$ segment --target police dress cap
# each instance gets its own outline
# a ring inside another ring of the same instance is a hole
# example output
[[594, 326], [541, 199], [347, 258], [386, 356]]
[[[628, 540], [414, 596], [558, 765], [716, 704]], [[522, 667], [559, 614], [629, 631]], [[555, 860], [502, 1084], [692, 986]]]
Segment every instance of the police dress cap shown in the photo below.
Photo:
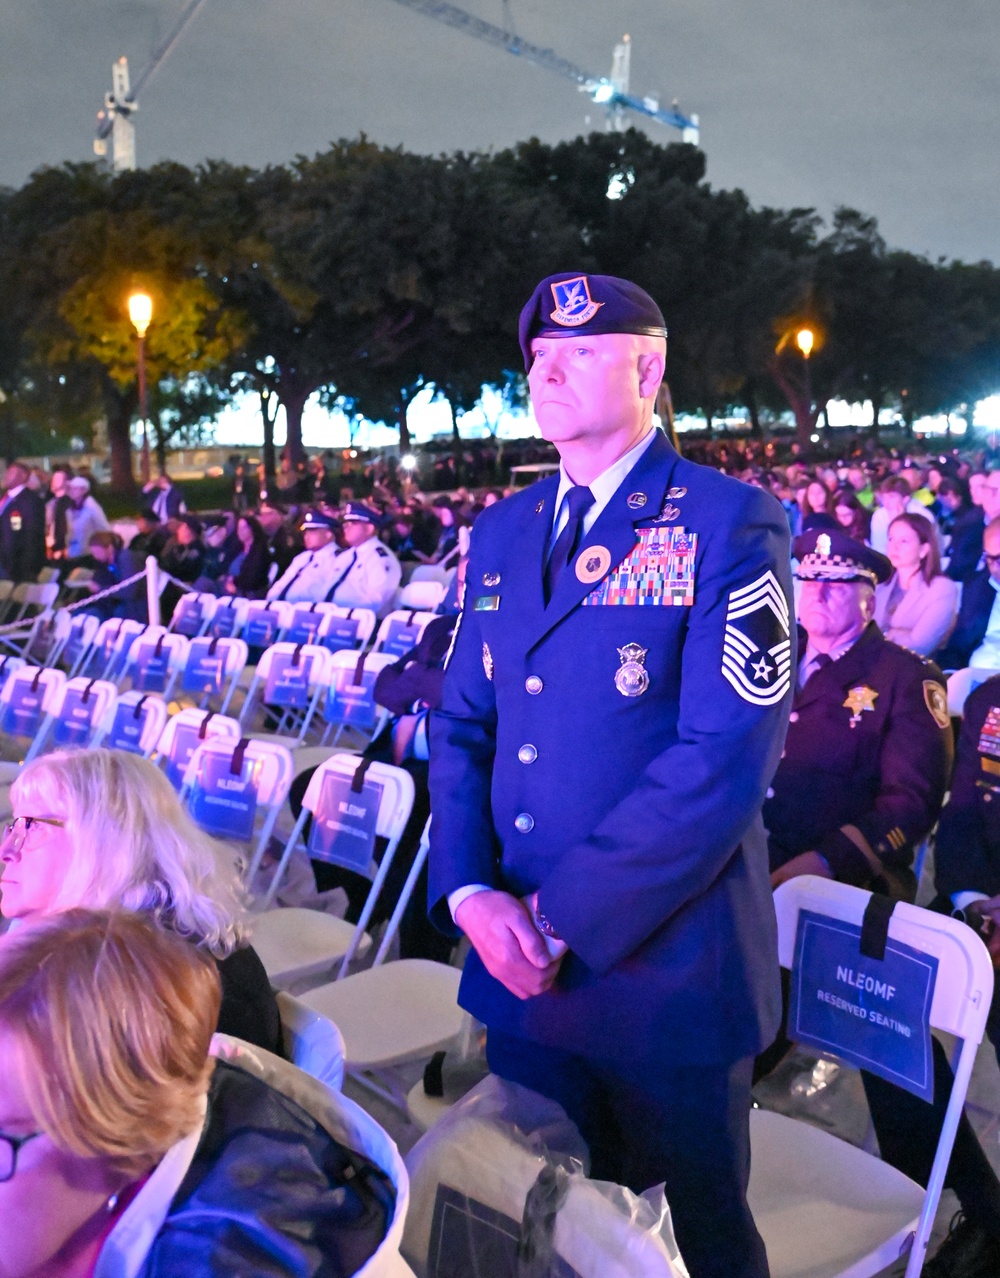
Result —
[[354, 501], [347, 504], [342, 517], [342, 522], [367, 522], [379, 528], [382, 523], [382, 518], [379, 512], [373, 507], [363, 502]]
[[793, 543], [793, 556], [800, 561], [796, 574], [799, 580], [843, 582], [867, 582], [873, 586], [888, 581], [894, 570], [888, 558], [838, 529], [814, 528], [800, 535]]
[[335, 518], [319, 510], [309, 509], [302, 516], [299, 526], [300, 531], [305, 531], [311, 529], [325, 529], [331, 531], [335, 531], [337, 527], [337, 522]]
[[662, 312], [651, 296], [633, 282], [612, 276], [562, 273], [546, 277], [538, 285], [521, 313], [519, 323], [519, 340], [527, 370], [532, 362], [530, 343], [533, 338], [624, 333], [666, 338], [667, 332]]

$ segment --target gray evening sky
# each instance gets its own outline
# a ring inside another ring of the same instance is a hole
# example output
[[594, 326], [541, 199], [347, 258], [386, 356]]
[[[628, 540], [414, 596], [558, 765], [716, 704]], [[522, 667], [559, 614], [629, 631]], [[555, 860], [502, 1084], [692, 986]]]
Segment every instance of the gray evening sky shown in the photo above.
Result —
[[[815, 206], [825, 215], [842, 202], [875, 214], [890, 244], [933, 255], [1000, 261], [997, 208], [1000, 194], [1000, 4], [993, 0], [550, 0], [510, 0], [518, 34], [600, 74], [608, 73], [613, 43], [627, 30], [633, 37], [632, 88], [700, 114], [710, 182], [719, 187], [741, 186], [756, 204]], [[602, 125], [600, 112], [569, 83], [386, 0], [209, 0], [143, 97], [137, 122], [140, 164], [169, 158], [192, 164], [210, 156], [259, 166], [321, 149], [332, 140], [365, 132], [376, 141], [423, 151], [501, 147], [532, 135], [554, 142]], [[90, 159], [93, 121], [118, 54], [128, 55], [134, 78], [180, 14], [185, 0], [0, 0], [0, 184], [19, 185], [38, 165]], [[462, 8], [502, 24], [503, 0], [461, 0]], [[673, 132], [649, 123], [650, 135], [668, 142]]]

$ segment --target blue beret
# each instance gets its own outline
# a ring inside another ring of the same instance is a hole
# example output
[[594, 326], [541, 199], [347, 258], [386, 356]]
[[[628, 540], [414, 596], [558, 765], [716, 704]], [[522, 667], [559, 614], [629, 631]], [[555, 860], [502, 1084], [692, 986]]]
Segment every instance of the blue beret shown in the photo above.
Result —
[[663, 314], [651, 296], [632, 282], [612, 276], [560, 273], [545, 278], [537, 287], [519, 317], [519, 340], [527, 370], [532, 364], [530, 341], [539, 336], [551, 337], [627, 333], [667, 338], [667, 331]]
[[813, 528], [796, 538], [793, 545], [793, 556], [800, 561], [796, 576], [801, 580], [844, 582], [867, 582], [873, 586], [889, 580], [894, 570], [888, 558], [849, 536], [840, 529]]
[[369, 522], [377, 528], [382, 525], [382, 517], [376, 509], [364, 502], [355, 501], [347, 504], [342, 516], [342, 522]]
[[323, 529], [335, 531], [337, 527], [336, 519], [316, 509], [307, 509], [302, 517], [299, 526], [301, 531], [312, 529]]

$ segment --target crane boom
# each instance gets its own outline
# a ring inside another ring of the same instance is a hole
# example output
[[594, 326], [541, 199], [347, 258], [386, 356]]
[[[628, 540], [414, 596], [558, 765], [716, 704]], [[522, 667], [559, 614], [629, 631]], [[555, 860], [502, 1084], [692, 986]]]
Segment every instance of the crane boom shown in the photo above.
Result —
[[106, 101], [105, 111], [99, 113], [96, 137], [98, 142], [103, 141], [112, 132], [117, 115], [126, 115], [137, 109], [138, 96], [176, 45], [187, 26], [204, 4], [206, 0], [189, 0], [172, 31], [155, 50], [149, 62], [139, 76], [134, 86], [123, 96], [119, 96], [117, 80], [115, 84], [115, 91]]
[[395, 0], [396, 3], [510, 53], [573, 82], [601, 105], [630, 110], [682, 131], [685, 140], [698, 144], [698, 116], [686, 117], [677, 110], [662, 110], [653, 99], [642, 99], [620, 91], [610, 79], [594, 76], [549, 49], [535, 45], [500, 27], [480, 19], [446, 0]]

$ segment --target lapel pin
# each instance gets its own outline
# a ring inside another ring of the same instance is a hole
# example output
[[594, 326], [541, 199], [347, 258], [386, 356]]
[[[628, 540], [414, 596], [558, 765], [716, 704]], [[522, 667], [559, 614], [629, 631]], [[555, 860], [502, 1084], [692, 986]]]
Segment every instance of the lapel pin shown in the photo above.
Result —
[[499, 573], [492, 572], [488, 572], [483, 575], [482, 581], [484, 586], [489, 587], [494, 587], [500, 583], [501, 578]]
[[633, 492], [627, 497], [626, 502], [627, 506], [634, 511], [642, 508], [647, 504], [648, 498], [646, 494], [642, 492]]
[[540, 500], [537, 504], [535, 508], [535, 514], [541, 513], [544, 507], [544, 500]]
[[669, 499], [678, 500], [684, 497], [687, 493], [687, 488], [683, 486], [672, 486], [666, 494]]
[[598, 545], [587, 548], [581, 552], [576, 561], [575, 572], [579, 581], [584, 584], [593, 584], [602, 578], [610, 568], [611, 562], [611, 553], [606, 547]]

